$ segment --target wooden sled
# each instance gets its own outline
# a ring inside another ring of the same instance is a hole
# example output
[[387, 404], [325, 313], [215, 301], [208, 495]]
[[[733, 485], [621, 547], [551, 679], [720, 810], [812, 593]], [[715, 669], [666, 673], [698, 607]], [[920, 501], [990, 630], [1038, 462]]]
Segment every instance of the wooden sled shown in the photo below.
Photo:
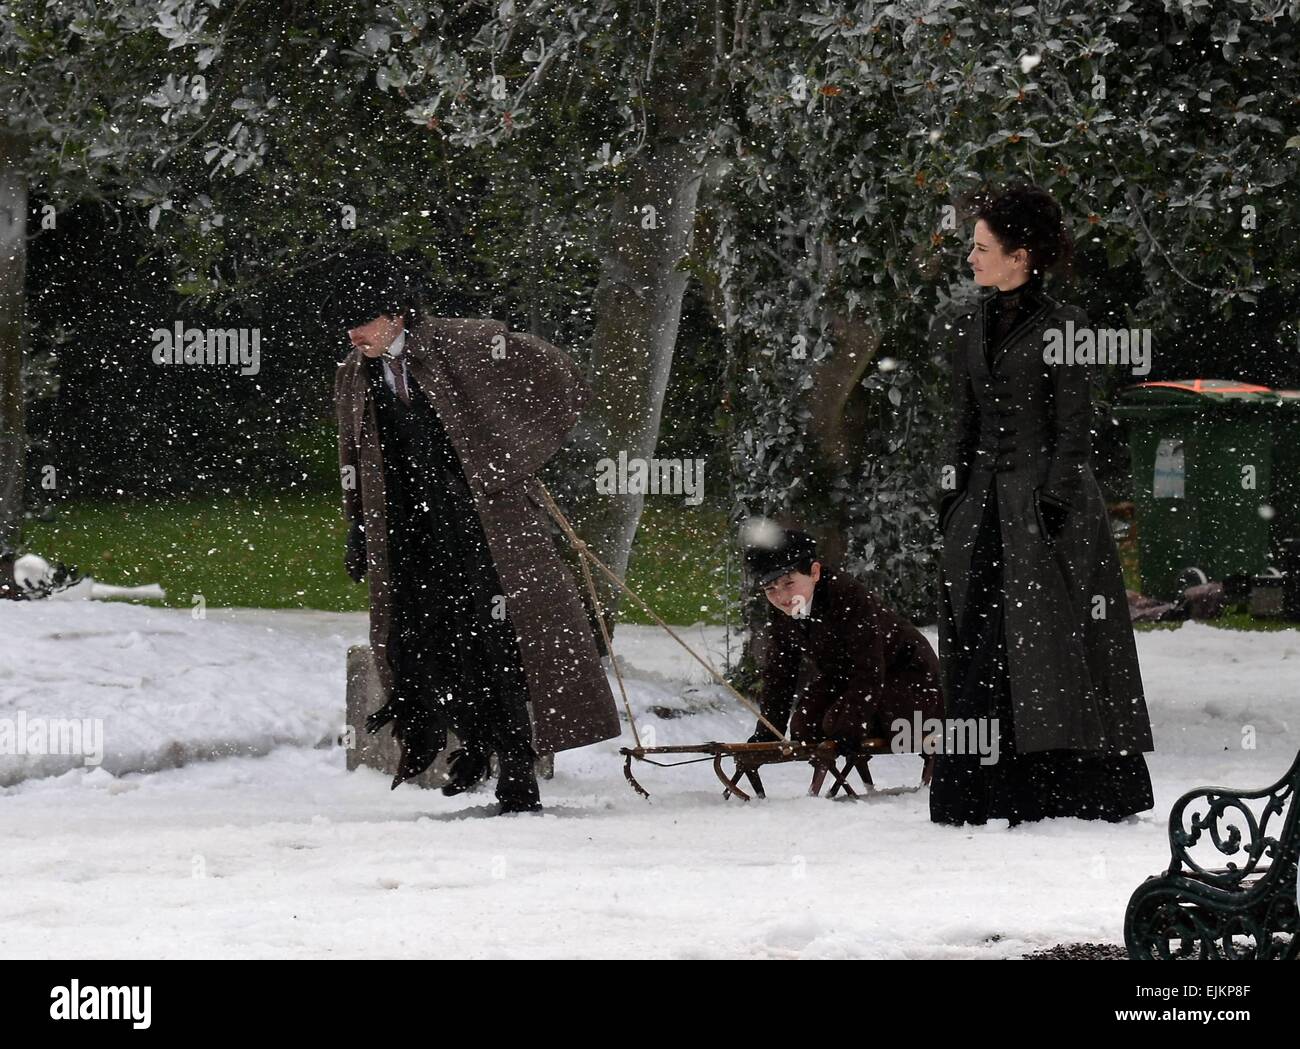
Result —
[[[734, 796], [746, 801], [754, 797], [766, 797], [759, 771], [762, 766], [797, 761], [808, 762], [813, 770], [808, 796], [820, 796], [827, 774], [834, 777], [826, 797], [834, 798], [842, 789], [847, 797], [860, 796], [848, 782], [850, 773], [857, 771], [867, 792], [875, 790], [868, 765], [871, 755], [891, 753], [887, 739], [872, 738], [852, 754], [840, 754], [834, 740], [813, 744], [787, 741], [732, 743], [710, 742], [695, 744], [621, 748], [620, 753], [625, 757], [624, 774], [633, 789], [646, 798], [651, 797], [632, 774], [633, 759], [662, 767], [712, 760], [714, 771], [724, 788], [724, 800]], [[696, 754], [705, 756], [683, 761], [663, 762], [653, 759], [657, 755], [679, 755]], [[748, 781], [753, 795], [738, 786], [742, 777]], [[723, 762], [732, 761], [732, 771], [729, 776]]]
[[[834, 741], [813, 744], [791, 741], [763, 715], [758, 706], [742, 694], [675, 632], [654, 610], [587, 547], [544, 486], [539, 484], [534, 497], [552, 516], [579, 555], [578, 560], [591, 601], [597, 623], [617, 681], [636, 746], [621, 748], [625, 777], [637, 793], [648, 799], [650, 795], [637, 781], [632, 772], [633, 759], [663, 767], [712, 760], [715, 773], [724, 786], [724, 801], [734, 795], [745, 801], [766, 796], [758, 770], [764, 765], [798, 761], [808, 762], [814, 768], [808, 794], [819, 797], [827, 774], [834, 776], [827, 798], [834, 798], [842, 789], [848, 798], [861, 797], [848, 782], [849, 775], [856, 769], [868, 794], [875, 792], [868, 765], [871, 755], [891, 753], [887, 739], [868, 738], [850, 754], [840, 754]], [[588, 563], [597, 567], [610, 582], [630, 597], [671, 637], [776, 738], [774, 742], [746, 743], [709, 742], [692, 745], [643, 746], [617, 659], [613, 658], [613, 648], [603, 609]], [[657, 761], [650, 755], [682, 755], [697, 754], [701, 757], [672, 762]], [[930, 783], [932, 757], [926, 757], [921, 787]], [[742, 776], [748, 780], [753, 796], [738, 786]], [[729, 777], [722, 764], [730, 758], [734, 769]]]

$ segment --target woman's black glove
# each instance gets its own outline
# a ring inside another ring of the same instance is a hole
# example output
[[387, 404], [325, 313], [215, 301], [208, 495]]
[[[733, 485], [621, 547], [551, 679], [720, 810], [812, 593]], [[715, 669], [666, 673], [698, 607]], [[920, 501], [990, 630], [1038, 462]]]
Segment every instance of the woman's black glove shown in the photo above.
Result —
[[942, 535], [945, 530], [952, 510], [965, 493], [965, 489], [959, 489], [946, 493], [941, 499], [938, 512], [939, 530]]
[[1069, 504], [1050, 494], [1040, 487], [1034, 491], [1035, 507], [1041, 532], [1048, 541], [1054, 540], [1064, 528], [1070, 513]]
[[354, 522], [351, 526], [345, 544], [344, 566], [349, 577], [355, 582], [360, 583], [366, 575], [366, 562], [367, 558], [365, 537], [363, 525], [359, 522]]

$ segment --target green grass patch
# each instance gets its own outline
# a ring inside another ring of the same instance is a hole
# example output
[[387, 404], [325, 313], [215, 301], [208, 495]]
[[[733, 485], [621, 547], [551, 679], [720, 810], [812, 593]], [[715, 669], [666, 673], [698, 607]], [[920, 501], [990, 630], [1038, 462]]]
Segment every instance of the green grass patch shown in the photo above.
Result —
[[[123, 586], [158, 583], [166, 590], [168, 606], [191, 607], [197, 594], [210, 606], [364, 611], [368, 606], [366, 587], [351, 583], [342, 567], [344, 528], [337, 494], [306, 490], [253, 496], [221, 495], [165, 502], [111, 501], [64, 504], [53, 521], [29, 521], [26, 548], [76, 567], [101, 582]], [[651, 500], [644, 511], [629, 563], [628, 582], [669, 624], [724, 623], [728, 551], [732, 539], [724, 511]], [[1260, 631], [1293, 630], [1295, 625], [1281, 619], [1258, 619], [1236, 607], [1210, 624], [1226, 629]], [[1137, 590], [1136, 544], [1119, 544], [1126, 585]], [[620, 607], [620, 622], [653, 622], [627, 598]], [[1135, 624], [1137, 630], [1176, 630], [1181, 623]], [[733, 550], [730, 592], [738, 594], [739, 562]]]
[[[729, 540], [727, 515], [720, 510], [652, 502], [644, 509], [628, 565], [627, 584], [667, 622], [677, 624], [705, 623], [718, 625], [724, 622], [727, 570], [726, 559]], [[626, 595], [619, 609], [621, 622], [648, 623], [653, 621]], [[731, 568], [733, 602], [739, 591], [739, 563], [733, 553]]]
[[214, 496], [160, 503], [127, 501], [65, 504], [53, 522], [28, 522], [27, 547], [45, 557], [74, 565], [100, 582], [125, 586], [159, 583], [167, 593], [166, 605], [191, 608], [196, 594], [212, 607], [310, 608], [337, 611], [366, 610], [365, 588], [352, 583], [343, 571], [341, 558], [344, 530], [339, 497], [324, 492], [264, 493], [256, 497]]
[[[341, 565], [345, 531], [337, 494], [302, 491], [245, 496], [223, 495], [165, 502], [111, 501], [64, 504], [53, 521], [29, 521], [26, 548], [70, 565], [104, 583], [127, 586], [157, 583], [165, 589], [169, 607], [191, 607], [197, 594], [211, 607], [306, 608], [334, 611], [364, 611], [368, 606], [366, 588], [349, 581]], [[644, 513], [630, 561], [628, 583], [670, 623], [723, 622], [725, 513], [702, 508], [651, 504]], [[621, 606], [621, 621], [643, 623], [652, 621], [628, 600]]]

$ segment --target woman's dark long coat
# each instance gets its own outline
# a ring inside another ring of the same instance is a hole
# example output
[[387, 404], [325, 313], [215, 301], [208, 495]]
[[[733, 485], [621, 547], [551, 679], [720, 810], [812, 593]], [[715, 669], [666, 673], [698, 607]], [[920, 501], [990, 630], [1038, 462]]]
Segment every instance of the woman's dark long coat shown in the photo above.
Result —
[[[515, 631], [528, 686], [536, 751], [547, 754], [616, 737], [621, 731], [616, 708], [572, 574], [559, 556], [534, 474], [562, 445], [590, 393], [574, 365], [560, 349], [534, 336], [513, 332], [497, 321], [433, 317], [407, 332], [405, 351], [411, 376], [436, 409], [464, 471], [504, 593], [506, 614]], [[344, 515], [349, 522], [364, 521], [370, 601], [370, 640], [384, 694], [391, 696], [394, 676], [389, 654], [393, 594], [385, 513], [384, 473], [378, 422], [361, 351], [354, 349], [338, 367], [335, 386]]]
[[[964, 492], [951, 503], [944, 518], [939, 601], [939, 647], [946, 696], [954, 695], [958, 616], [966, 599], [972, 553], [987, 491], [996, 484], [1004, 565], [1007, 650], [1017, 752], [1059, 749], [1142, 752], [1154, 749], [1119, 558], [1101, 492], [1090, 465], [1092, 408], [1090, 365], [1044, 362], [1045, 334], [1073, 320], [1075, 330], [1089, 325], [1084, 312], [1040, 294], [1036, 306], [994, 352], [991, 369], [983, 349], [991, 295], [936, 327], [951, 362], [955, 410], [943, 463], [953, 491]], [[1052, 541], [1045, 535], [1033, 495], [1038, 487], [1072, 507], [1061, 533]]]

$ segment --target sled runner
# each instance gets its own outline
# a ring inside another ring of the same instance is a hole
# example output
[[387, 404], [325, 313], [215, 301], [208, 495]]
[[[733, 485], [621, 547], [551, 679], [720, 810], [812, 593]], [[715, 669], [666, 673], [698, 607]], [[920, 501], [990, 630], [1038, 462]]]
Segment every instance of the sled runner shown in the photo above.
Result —
[[[807, 762], [814, 768], [808, 794], [819, 797], [828, 772], [834, 778], [826, 797], [833, 798], [842, 789], [848, 797], [859, 797], [847, 779], [855, 769], [869, 792], [874, 786], [868, 766], [871, 753], [888, 753], [887, 740], [871, 739], [868, 747], [851, 755], [841, 755], [833, 740], [815, 744], [785, 741], [732, 743], [711, 742], [698, 744], [621, 748], [619, 753], [625, 756], [624, 775], [635, 791], [646, 798], [650, 796], [632, 774], [633, 759], [662, 767], [668, 767], [711, 760], [716, 775], [724, 787], [723, 798], [728, 799], [733, 795], [748, 802], [752, 796], [767, 797], [758, 770], [765, 765], [799, 761]], [[656, 761], [653, 755], [700, 754], [704, 757], [671, 762]], [[743, 775], [754, 792], [750, 795], [738, 785]], [[733, 763], [731, 776], [727, 774], [723, 762], [728, 759]]]
[[[873, 737], [851, 753], [841, 753], [834, 740], [814, 744], [791, 741], [763, 715], [754, 703], [738, 691], [651, 609], [649, 605], [593, 554], [572, 527], [544, 485], [539, 484], [542, 505], [555, 520], [577, 552], [581, 570], [615, 674], [636, 746], [619, 748], [624, 760], [624, 775], [634, 790], [644, 798], [651, 797], [631, 773], [633, 760], [664, 767], [712, 760], [714, 771], [724, 786], [723, 800], [735, 796], [743, 800], [766, 796], [759, 773], [761, 766], [796, 761], [808, 762], [813, 770], [808, 794], [819, 797], [827, 775], [834, 777], [826, 797], [834, 798], [842, 789], [846, 797], [860, 797], [847, 781], [851, 772], [857, 771], [868, 793], [875, 791], [868, 765], [871, 755], [891, 752], [887, 740]], [[605, 622], [603, 611], [589, 567], [589, 561], [635, 602], [747, 709], [777, 738], [773, 742], [706, 743], [643, 747]], [[693, 754], [702, 756], [667, 762], [655, 760], [659, 756]], [[742, 777], [747, 780], [753, 795], [738, 786]], [[732, 775], [728, 775], [722, 762], [732, 761]]]

